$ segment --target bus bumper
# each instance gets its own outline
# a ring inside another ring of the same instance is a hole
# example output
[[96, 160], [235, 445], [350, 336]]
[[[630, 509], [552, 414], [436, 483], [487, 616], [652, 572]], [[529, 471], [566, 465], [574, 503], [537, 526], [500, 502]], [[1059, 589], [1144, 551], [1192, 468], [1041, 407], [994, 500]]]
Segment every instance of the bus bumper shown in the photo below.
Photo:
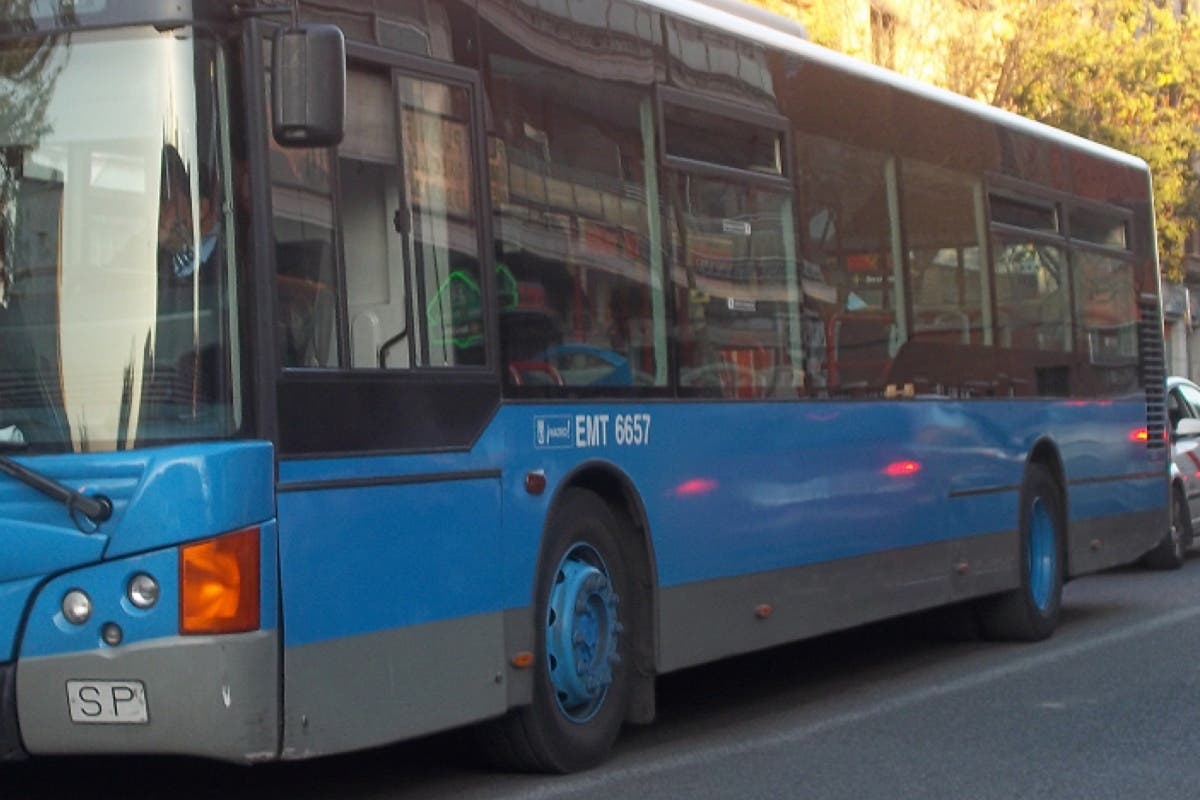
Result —
[[[276, 631], [256, 631], [251, 633], [202, 637], [174, 637], [122, 648], [20, 660], [16, 665], [16, 712], [25, 749], [32, 755], [59, 754], [176, 754], [247, 763], [277, 758], [279, 738], [278, 636]], [[145, 713], [128, 714], [135, 706], [130, 686], [138, 687]]]
[[[257, 626], [244, 632], [192, 634], [182, 632], [181, 548], [169, 547], [89, 565], [56, 575], [39, 586], [29, 602], [12, 662], [4, 669], [7, 682], [0, 720], [0, 743], [19, 735], [19, 745], [29, 756], [74, 754], [173, 754], [248, 763], [277, 758], [280, 746], [281, 714], [281, 637], [279, 628], [275, 526], [273, 520], [255, 527], [259, 538], [259, 569], [238, 579], [259, 589]], [[131, 587], [134, 576], [147, 576], [160, 587], [153, 600], [134, 604]], [[65, 598], [82, 596], [88, 601], [68, 604]], [[70, 604], [75, 619], [67, 619]]]

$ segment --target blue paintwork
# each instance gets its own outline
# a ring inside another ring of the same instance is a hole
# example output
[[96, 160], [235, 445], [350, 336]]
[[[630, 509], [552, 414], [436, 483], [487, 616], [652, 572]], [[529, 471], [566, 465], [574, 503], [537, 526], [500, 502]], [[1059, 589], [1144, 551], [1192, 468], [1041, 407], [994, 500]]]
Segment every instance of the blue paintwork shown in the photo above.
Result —
[[271, 519], [274, 515], [274, 459], [272, 446], [263, 442], [241, 442], [140, 451], [143, 462], [142, 479], [126, 504], [125, 514], [111, 534], [112, 542], [105, 554], [109, 558], [169, 544], [219, 534]]
[[621, 629], [617, 612], [618, 599], [612, 589], [604, 562], [592, 547], [580, 544], [566, 553], [557, 567], [547, 606], [546, 632], [547, 664], [559, 708], [566, 717], [576, 723], [587, 722], [601, 709], [613, 678], [612, 668], [619, 660], [617, 644]]
[[[500, 487], [496, 478], [281, 493], [278, 500], [285, 644], [295, 646], [333, 638], [502, 609], [499, 585], [492, 578], [501, 564]], [[416, 457], [411, 467], [439, 461]]]
[[[127, 649], [140, 643], [179, 635], [179, 551], [176, 546], [134, 556], [124, 557], [64, 573], [51, 580], [38, 592], [20, 645], [19, 656], [23, 658], [57, 655], [94, 649], [109, 650], [100, 637], [101, 626], [109, 622], [118, 623], [125, 635], [118, 649]], [[272, 630], [278, 627], [276, 539], [275, 524], [262, 524], [260, 531], [261, 630]], [[149, 574], [160, 583], [160, 600], [150, 610], [138, 609], [129, 602], [125, 593], [129, 580], [141, 571]], [[72, 589], [84, 590], [92, 600], [94, 609], [91, 619], [83, 625], [72, 625], [61, 614], [61, 599]]]
[[[0, 654], [63, 652], [94, 647], [99, 639], [74, 631], [68, 635], [31, 622], [19, 649], [13, 640], [34, 587], [42, 580], [58, 575], [39, 594], [37, 604], [50, 603], [57, 610], [60, 584], [92, 574], [86, 567], [95, 564], [103, 576], [91, 585], [99, 595], [124, 593], [120, 559], [274, 520], [273, 449], [267, 442], [226, 442], [176, 446], [125, 452], [22, 457], [17, 460], [47, 476], [86, 493], [103, 493], [113, 501], [114, 515], [93, 533], [81, 532], [61, 504], [8, 477], [0, 477]], [[135, 638], [161, 634], [136, 615], [130, 618]], [[273, 568], [269, 577], [272, 598], [276, 597], [277, 575]], [[272, 626], [276, 615], [274, 602], [269, 604]], [[275, 564], [273, 545], [268, 560]], [[169, 633], [177, 633], [177, 618]]]
[[1058, 568], [1054, 525], [1044, 501], [1040, 498], [1035, 498], [1030, 509], [1028, 551], [1026, 555], [1030, 579], [1030, 589], [1033, 600], [1038, 609], [1045, 611], [1050, 603], [1055, 582], [1055, 573]]
[[31, 593], [38, 582], [39, 578], [27, 578], [27, 579], [0, 584], [0, 664], [14, 657], [14, 647], [16, 633], [22, 619], [24, 609]]
[[[536, 539], [543, 510], [541, 499], [523, 497], [519, 483], [526, 469], [544, 468], [551, 491], [580, 461], [589, 458], [611, 462], [628, 475], [646, 504], [661, 584], [665, 586], [831, 560], [962, 536], [1017, 529], [1018, 491], [1028, 453], [1036, 441], [1045, 435], [1060, 448], [1069, 482], [1147, 473], [1143, 478], [1072, 486], [1069, 508], [1073, 519], [1160, 508], [1165, 465], [1150, 461], [1144, 445], [1131, 441], [1128, 434], [1144, 424], [1145, 401], [1089, 405], [1034, 401], [947, 403], [917, 401], [891, 403], [697, 404], [669, 409], [650, 405], [569, 408], [567, 414], [632, 412], [653, 414], [649, 447], [618, 447], [614, 443], [588, 448], [531, 449], [537, 416], [563, 412], [560, 408], [504, 410], [528, 415], [511, 425], [509, 448], [516, 454], [506, 475], [505, 539], [510, 553], [530, 554], [511, 564], [515, 580], [509, 588], [514, 603], [528, 590]], [[889, 463], [911, 461], [921, 464], [919, 472], [891, 477], [884, 472]], [[950, 498], [951, 493], [1000, 488], [1006, 491]]]
[[[1043, 437], [1060, 451], [1071, 487], [1068, 508], [1072, 520], [1163, 508], [1166, 465], [1129, 436], [1146, 423], [1143, 397], [1119, 402], [1037, 401], [971, 401], [529, 404], [505, 405], [469, 452], [293, 461], [280, 464], [281, 483], [496, 470], [501, 477], [422, 484], [284, 492], [278, 498], [287, 647], [406, 625], [417, 625], [469, 614], [532, 606], [537, 555], [549, 506], [564, 479], [586, 462], [606, 463], [629, 478], [646, 508], [660, 585], [667, 586], [808, 564], [959, 537], [1017, 530], [1019, 489], [1029, 451]], [[617, 445], [614, 424], [616, 414], [651, 414], [649, 444]], [[607, 438], [580, 447], [577, 417], [608, 414]], [[548, 490], [533, 496], [524, 489], [525, 474], [544, 470]], [[891, 477], [885, 471], [890, 463], [919, 462], [920, 470]]]
[[[520, 404], [502, 407], [475, 446], [466, 452], [289, 461], [279, 464], [279, 568], [283, 586], [264, 571], [271, 592], [281, 592], [288, 647], [531, 605], [537, 555], [548, 510], [556, 491], [572, 472], [588, 462], [606, 463], [628, 477], [644, 505], [653, 539], [658, 582], [667, 586], [808, 564], [957, 537], [1017, 529], [1017, 493], [1030, 447], [1042, 437], [1059, 448], [1071, 486], [1068, 508], [1072, 520], [1162, 508], [1165, 462], [1153, 460], [1128, 434], [1144, 424], [1144, 399], [1120, 402], [1012, 401], [939, 402], [918, 400], [889, 402]], [[102, 491], [114, 500], [115, 516], [92, 535], [79, 533], [61, 506], [8, 479], [0, 480], [0, 652], [8, 651], [33, 581], [108, 559], [95, 580], [122, 587], [124, 558], [267, 521], [274, 515], [271, 447], [262, 442], [232, 442], [119, 453], [28, 458], [27, 463], [73, 486]], [[298, 487], [303, 483], [458, 473], [493, 470], [499, 477], [318, 489]], [[23, 652], [44, 653], [97, 646], [93, 633], [70, 636], [31, 624]], [[617, 414], [650, 414], [649, 443], [617, 444], [614, 424]], [[38, 598], [56, 609], [66, 582], [91, 570], [56, 577]], [[607, 428], [588, 442], [577, 424], [584, 415], [609, 416]], [[535, 496], [524, 490], [525, 474], [543, 470], [548, 490]], [[162, 632], [135, 618], [132, 636], [149, 638]], [[888, 464], [919, 463], [919, 470], [888, 475]], [[567, 426], [548, 436], [546, 421]], [[998, 490], [952, 498], [950, 493]]]

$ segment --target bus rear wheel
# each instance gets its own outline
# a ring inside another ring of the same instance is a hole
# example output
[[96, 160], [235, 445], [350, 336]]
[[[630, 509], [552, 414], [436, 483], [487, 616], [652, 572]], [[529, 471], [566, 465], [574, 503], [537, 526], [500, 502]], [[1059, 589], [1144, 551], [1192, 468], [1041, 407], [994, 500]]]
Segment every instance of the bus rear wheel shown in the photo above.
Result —
[[1019, 522], [1019, 561], [1020, 583], [1018, 587], [1002, 595], [985, 600], [979, 607], [980, 631], [988, 638], [1009, 641], [1038, 641], [1049, 637], [1057, 626], [1060, 614], [1064, 573], [1065, 518], [1060, 490], [1050, 471], [1044, 465], [1032, 464], [1027, 468], [1020, 495]]
[[536, 660], [532, 703], [510, 713], [491, 732], [501, 740], [489, 747], [491, 758], [507, 768], [564, 773], [585, 769], [605, 759], [620, 730], [629, 700], [629, 634], [621, 608], [622, 598], [630, 595], [629, 576], [619, 545], [620, 526], [612, 508], [594, 493], [579, 488], [566, 491], [549, 518], [536, 587]]

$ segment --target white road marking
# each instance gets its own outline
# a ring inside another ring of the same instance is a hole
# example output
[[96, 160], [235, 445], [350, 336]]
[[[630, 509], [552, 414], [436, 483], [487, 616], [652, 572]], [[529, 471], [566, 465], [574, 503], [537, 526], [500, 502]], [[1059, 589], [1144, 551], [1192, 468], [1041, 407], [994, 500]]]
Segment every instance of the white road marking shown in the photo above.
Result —
[[615, 784], [633, 782], [678, 770], [689, 770], [706, 763], [725, 760], [773, 748], [784, 748], [832, 730], [910, 708], [934, 699], [976, 688], [1001, 679], [1079, 656], [1084, 653], [1138, 637], [1200, 616], [1200, 606], [1179, 609], [1152, 619], [1091, 638], [1054, 646], [1055, 639], [1036, 645], [1037, 650], [1024, 657], [953, 680], [909, 692], [815, 722], [794, 727], [778, 732], [690, 748], [683, 754], [663, 756], [647, 750], [647, 762], [599, 769], [593, 773], [550, 779], [530, 789], [522, 789], [510, 794], [489, 792], [489, 797], [534, 800], [565, 798], [604, 788], [611, 789]]

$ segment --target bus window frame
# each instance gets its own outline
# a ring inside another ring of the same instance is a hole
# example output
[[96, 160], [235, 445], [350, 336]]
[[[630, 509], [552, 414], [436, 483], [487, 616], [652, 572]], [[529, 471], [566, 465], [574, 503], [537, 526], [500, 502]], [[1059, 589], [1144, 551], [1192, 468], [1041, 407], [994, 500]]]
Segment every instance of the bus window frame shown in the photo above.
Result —
[[[991, 285], [993, 316], [999, 326], [999, 302], [997, 282], [995, 242], [999, 238], [1023, 238], [1031, 242], [1059, 246], [1065, 254], [1068, 300], [1068, 324], [1073, 332], [1082, 331], [1083, 321], [1078, 314], [1077, 253], [1092, 253], [1116, 259], [1132, 266], [1135, 274], [1144, 255], [1138, 251], [1137, 228], [1134, 211], [1119, 206], [1087, 199], [1064, 191], [994, 173], [984, 174], [983, 186], [985, 219], [988, 233], [987, 248], [988, 279]], [[1119, 220], [1124, 225], [1125, 243], [1122, 247], [1071, 237], [1070, 218], [1073, 212], [1080, 209]], [[1047, 208], [1055, 215], [1056, 232], [1028, 228], [994, 220], [991, 200], [994, 196], [1031, 206]], [[1076, 354], [1087, 353], [1089, 348], [1083, 338], [1074, 334], [1068, 352]]]
[[[799, 257], [801, 250], [797, 212], [797, 190], [794, 177], [793, 133], [791, 123], [787, 118], [698, 93], [662, 84], [655, 84], [654, 101], [658, 134], [656, 146], [664, 173], [669, 176], [688, 176], [725, 181], [746, 188], [759, 188], [786, 198], [792, 219], [792, 252], [797, 254], [794, 277], [798, 292], [793, 316], [789, 314], [788, 329], [794, 329], [803, 349], [803, 301]], [[668, 154], [666, 137], [666, 105], [672, 105], [736, 121], [747, 121], [754, 126], [775, 131], [779, 137], [780, 174], [759, 172]], [[683, 385], [678, 335], [674, 334], [670, 348], [668, 385], [681, 400], [716, 400], [724, 402], [747, 402], [743, 397], [712, 397], [702, 389]], [[674, 328], [678, 328], [681, 309], [675, 298], [675, 287], [667, 280], [669, 320]], [[669, 191], [663, 191], [660, 214], [670, 215], [673, 200]], [[673, 273], [680, 255], [668, 244], [668, 277]]]
[[[472, 182], [477, 217], [475, 224], [480, 274], [480, 286], [484, 302], [485, 359], [482, 365], [432, 366], [425, 364], [401, 368], [355, 367], [343, 364], [331, 369], [336, 372], [403, 374], [417, 375], [421, 380], [451, 372], [458, 375], [476, 374], [500, 377], [498, 312], [494, 301], [497, 289], [495, 282], [489, 186], [487, 182], [486, 119], [482, 78], [477, 70], [434, 59], [429, 59], [360, 42], [347, 41], [347, 70], [360, 67], [386, 71], [392, 79], [398, 74], [415, 80], [434, 82], [466, 89], [470, 97], [472, 114], [470, 143], [474, 160]], [[336, 268], [339, 280], [339, 310], [342, 315], [339, 334], [348, 336], [343, 235], [340, 223], [342, 206], [338, 149], [333, 147], [331, 175], [337, 235]], [[403, 169], [403, 143], [398, 137], [397, 166]], [[410, 315], [417, 307], [408, 302]]]
[[[402, 368], [350, 367], [343, 350], [335, 367], [285, 367], [272, 355], [273, 370], [264, 370], [264, 382], [272, 384], [272, 408], [281, 457], [295, 457], [404, 452], [465, 451], [478, 439], [501, 402], [498, 313], [496, 308], [490, 196], [486, 178], [486, 114], [482, 76], [474, 69], [351, 40], [347, 42], [347, 69], [358, 67], [465, 88], [471, 96], [471, 145], [474, 167], [473, 183], [481, 286], [484, 302], [485, 359], [482, 365], [431, 366], [421, 365]], [[348, 334], [344, 247], [341, 226], [342, 202], [337, 148], [327, 148], [332, 162], [330, 194], [334, 207], [335, 269], [338, 286], [338, 346]], [[265, 139], [260, 137], [264, 148], [262, 163], [255, 166], [263, 185], [258, 200], [265, 206], [264, 269], [259, 278], [274, 304], [275, 257], [270, 234], [274, 221], [270, 195], [271, 181], [265, 158]], [[430, 421], [392, 414], [383, 416], [383, 424], [372, 430], [369, 419], [383, 408], [439, 407], [450, 420]], [[277, 350], [273, 315], [267, 321], [267, 342]], [[341, 413], [350, 408], [359, 409], [357, 424], [346, 421]], [[255, 122], [267, 136], [266, 102], [261, 102], [262, 117]], [[276, 26], [264, 24], [257, 31], [269, 35]], [[320, 419], [343, 420], [326, 425], [313, 424]], [[256, 78], [263, 78], [265, 67], [259, 66]], [[261, 39], [256, 56], [262, 57]]]
[[[794, 196], [792, 152], [792, 133], [790, 121], [785, 117], [720, 99], [662, 84], [656, 84], [654, 92], [656, 123], [658, 133], [656, 145], [660, 162], [664, 168], [692, 172], [700, 175], [754, 183], [788, 192]], [[780, 174], [775, 174], [748, 170], [670, 154], [667, 148], [666, 123], [666, 108], [669, 104], [737, 122], [747, 122], [756, 127], [773, 130], [779, 135], [780, 157]]]

